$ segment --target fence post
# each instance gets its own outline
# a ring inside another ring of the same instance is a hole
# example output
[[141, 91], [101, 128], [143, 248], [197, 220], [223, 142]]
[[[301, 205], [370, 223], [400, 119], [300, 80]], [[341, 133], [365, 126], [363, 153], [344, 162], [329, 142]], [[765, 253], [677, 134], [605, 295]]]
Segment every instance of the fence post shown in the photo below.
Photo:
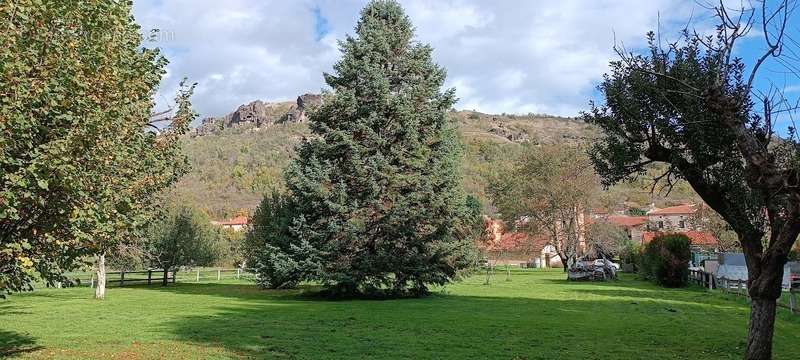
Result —
[[218, 272], [217, 281], [220, 281], [221, 279], [221, 269], [218, 268]]
[[709, 290], [713, 290], [714, 286], [714, 279], [712, 274], [710, 273], [708, 273], [709, 282], [709, 286], [708, 288]]
[[148, 277], [147, 282], [148, 280], [148, 285], [151, 285], [152, 283], [152, 269], [148, 269]]
[[241, 272], [241, 268], [237, 268], [237, 280], [241, 279], [240, 278]]
[[172, 282], [173, 284], [176, 283], [176, 276], [177, 270], [173, 270], [172, 275]]
[[790, 287], [789, 296], [789, 308], [791, 313], [794, 314], [795, 312], [796, 302], [795, 293], [794, 289], [791, 289]]
[[126, 272], [122, 271], [120, 273], [120, 287], [124, 286], [124, 277], [125, 273]]
[[94, 272], [91, 277], [91, 279], [90, 288], [94, 288], [94, 275], [95, 277]]
[[744, 284], [744, 286], [747, 286], [747, 288], [745, 288], [745, 295], [747, 299], [748, 303], [749, 302], [751, 301], [749, 293], [749, 284], [748, 286], [747, 281], [745, 281]]
[[200, 278], [200, 270], [198, 267], [196, 277], [196, 282], [198, 282], [199, 284]]

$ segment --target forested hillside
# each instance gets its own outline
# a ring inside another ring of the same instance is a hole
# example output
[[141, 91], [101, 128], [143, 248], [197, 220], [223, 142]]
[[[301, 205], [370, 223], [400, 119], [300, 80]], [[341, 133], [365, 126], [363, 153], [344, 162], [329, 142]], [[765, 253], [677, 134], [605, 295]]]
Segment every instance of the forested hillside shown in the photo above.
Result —
[[[281, 123], [258, 127], [254, 124], [246, 124], [199, 136], [186, 137], [185, 148], [192, 164], [192, 171], [177, 184], [171, 194], [175, 201], [195, 205], [207, 212], [213, 218], [227, 218], [242, 212], [250, 212], [258, 203], [265, 192], [282, 187], [282, 171], [293, 155], [295, 145], [309, 133], [306, 123]], [[564, 144], [585, 142], [597, 134], [592, 127], [579, 120], [541, 115], [492, 115], [469, 111], [453, 111], [449, 113], [458, 121], [462, 142], [464, 146], [462, 168], [465, 191], [477, 196], [491, 213], [490, 199], [486, 196], [486, 187], [493, 176], [502, 176], [503, 167], [517, 156], [521, 143], [529, 141], [535, 144]], [[634, 184], [614, 187], [605, 193], [607, 202], [633, 201], [645, 205], [650, 201], [663, 202], [684, 200], [691, 196], [686, 186], [678, 186], [668, 199], [660, 196], [650, 198], [648, 185], [644, 181]]]

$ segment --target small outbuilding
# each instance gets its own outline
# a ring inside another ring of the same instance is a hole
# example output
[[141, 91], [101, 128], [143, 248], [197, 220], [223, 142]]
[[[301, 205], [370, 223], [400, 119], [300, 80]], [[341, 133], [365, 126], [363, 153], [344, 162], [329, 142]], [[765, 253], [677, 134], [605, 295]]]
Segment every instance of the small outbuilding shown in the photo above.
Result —
[[[713, 269], [706, 269], [710, 272], [718, 279], [737, 280], [747, 281], [748, 277], [748, 274], [745, 257], [743, 253], [723, 252], [725, 253], [719, 253], [717, 272], [709, 271]], [[793, 262], [785, 264], [782, 283], [782, 287], [786, 289], [790, 288], [792, 280], [792, 268], [796, 267], [800, 268], [800, 264]]]

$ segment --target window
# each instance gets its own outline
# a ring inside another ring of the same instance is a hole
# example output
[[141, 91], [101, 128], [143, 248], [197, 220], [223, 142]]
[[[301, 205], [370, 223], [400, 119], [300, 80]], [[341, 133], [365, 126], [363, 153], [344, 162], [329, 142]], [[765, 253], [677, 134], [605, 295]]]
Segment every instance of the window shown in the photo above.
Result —
[[683, 229], [684, 227], [685, 229], [685, 222], [684, 220], [680, 220], [679, 223], [679, 227]]
[[658, 221], [658, 229], [663, 229], [664, 227], [664, 222], [662, 221]]

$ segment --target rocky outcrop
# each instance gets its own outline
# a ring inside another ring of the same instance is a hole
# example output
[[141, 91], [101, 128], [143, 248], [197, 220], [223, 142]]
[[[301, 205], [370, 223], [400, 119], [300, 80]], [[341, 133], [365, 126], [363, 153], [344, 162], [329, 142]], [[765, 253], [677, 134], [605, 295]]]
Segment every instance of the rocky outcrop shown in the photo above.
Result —
[[195, 135], [199, 136], [206, 135], [229, 128], [244, 126], [248, 126], [256, 129], [266, 127], [278, 123], [288, 123], [303, 122], [307, 120], [307, 110], [314, 107], [322, 104], [322, 96], [317, 94], [305, 94], [298, 97], [295, 103], [285, 102], [266, 102], [259, 100], [240, 106], [233, 112], [222, 117], [210, 118], [203, 119], [200, 126], [195, 131]]
[[267, 107], [271, 105], [259, 100], [257, 100], [245, 105], [242, 105], [234, 112], [224, 117], [223, 124], [224, 127], [231, 127], [244, 124], [254, 124], [257, 126], [261, 126], [274, 123], [276, 119], [269, 114]]
[[307, 119], [307, 110], [316, 106], [320, 105], [322, 102], [322, 96], [317, 94], [305, 94], [298, 97], [295, 104], [285, 116], [284, 121], [287, 122], [305, 122]]
[[488, 131], [493, 134], [506, 138], [510, 141], [517, 142], [522, 142], [527, 141], [531, 138], [526, 132], [512, 129], [502, 123], [494, 120], [492, 125]]
[[195, 130], [195, 135], [199, 136], [212, 134], [217, 131], [221, 131], [223, 129], [223, 125], [222, 118], [216, 118], [211, 117], [205, 118], [201, 121], [200, 127], [199, 125]]

